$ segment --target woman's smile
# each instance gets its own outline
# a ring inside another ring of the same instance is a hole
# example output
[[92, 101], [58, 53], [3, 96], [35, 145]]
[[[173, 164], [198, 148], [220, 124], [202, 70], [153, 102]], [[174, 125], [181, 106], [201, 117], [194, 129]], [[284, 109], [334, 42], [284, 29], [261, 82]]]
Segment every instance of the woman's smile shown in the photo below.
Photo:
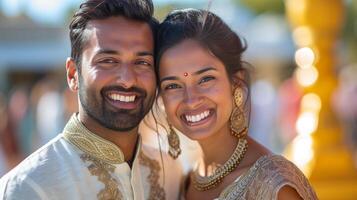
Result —
[[211, 122], [212, 119], [215, 115], [215, 110], [213, 109], [205, 109], [207, 110], [199, 111], [188, 112], [181, 115], [180, 118], [188, 127], [192, 127], [201, 126]]
[[190, 138], [195, 140], [219, 137], [217, 133], [226, 129], [232, 109], [233, 104], [232, 93], [232, 87], [224, 65], [219, 59], [210, 53], [208, 49], [203, 46], [197, 41], [188, 39], [170, 48], [162, 55], [160, 63], [160, 79], [161, 93], [167, 114], [173, 126]]

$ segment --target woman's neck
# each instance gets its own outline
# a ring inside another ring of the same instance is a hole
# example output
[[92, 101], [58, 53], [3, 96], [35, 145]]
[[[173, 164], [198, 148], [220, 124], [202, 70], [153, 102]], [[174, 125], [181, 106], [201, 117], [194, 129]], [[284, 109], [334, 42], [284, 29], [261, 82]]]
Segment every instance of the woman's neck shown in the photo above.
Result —
[[217, 133], [214, 134], [210, 137], [203, 140], [198, 141], [202, 149], [203, 153], [203, 160], [205, 172], [207, 172], [207, 168], [212, 167], [212, 165], [222, 165], [230, 158], [234, 151], [237, 145], [238, 141], [238, 140], [235, 136], [231, 135], [231, 131], [229, 126], [228, 125], [223, 128]]

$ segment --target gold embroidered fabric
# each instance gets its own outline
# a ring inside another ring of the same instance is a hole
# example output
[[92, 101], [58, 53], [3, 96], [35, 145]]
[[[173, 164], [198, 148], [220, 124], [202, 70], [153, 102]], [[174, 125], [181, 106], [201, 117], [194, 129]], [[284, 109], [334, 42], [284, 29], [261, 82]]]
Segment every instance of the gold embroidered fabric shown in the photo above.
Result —
[[139, 155], [140, 164], [149, 168], [150, 169], [150, 173], [147, 177], [148, 181], [150, 184], [150, 193], [148, 199], [149, 200], [164, 200], [166, 195], [165, 194], [165, 190], [160, 186], [159, 181], [159, 173], [161, 169], [159, 162], [148, 157], [141, 151]]
[[[123, 153], [116, 145], [98, 136], [87, 129], [79, 120], [75, 114], [74, 114], [69, 121], [64, 129], [63, 134], [64, 138], [83, 152], [81, 158], [84, 162], [89, 163], [88, 169], [92, 176], [97, 176], [99, 181], [103, 183], [105, 187], [97, 194], [97, 198], [102, 200], [107, 199], [111, 199], [116, 200], [125, 198], [119, 189], [121, 187], [116, 179], [113, 178], [112, 173], [114, 173], [115, 168], [114, 164], [120, 164], [125, 162]], [[148, 157], [142, 152], [140, 138], [139, 136], [139, 143], [137, 147], [136, 158], [138, 155], [139, 163], [149, 169], [149, 174], [147, 177], [147, 181], [150, 185], [150, 190], [148, 200], [165, 200], [165, 190], [159, 185], [159, 180], [161, 168], [159, 162]]]
[[268, 200], [277, 199], [277, 194], [282, 187], [288, 185], [296, 189], [296, 190], [304, 200], [315, 200], [317, 197], [314, 191], [306, 178], [300, 170], [292, 163], [283, 157], [278, 155], [268, 155], [260, 158], [256, 162], [250, 169], [222, 192], [218, 199], [219, 200], [245, 200], [249, 199], [260, 200]]
[[108, 163], [113, 164], [119, 164], [124, 162], [124, 155], [122, 151], [118, 147], [112, 143], [102, 138], [88, 130], [79, 120], [75, 113], [69, 121], [65, 127], [63, 134], [64, 138], [84, 152], [97, 159], [102, 160]]
[[97, 198], [100, 200], [120, 200], [124, 199], [122, 194], [119, 189], [119, 183], [109, 174], [114, 172], [115, 168], [114, 166], [102, 161], [92, 157], [90, 155], [86, 154], [82, 154], [81, 159], [85, 162], [89, 162], [91, 163], [88, 167], [89, 172], [94, 176], [97, 176], [99, 181], [103, 183], [105, 187], [97, 194]]

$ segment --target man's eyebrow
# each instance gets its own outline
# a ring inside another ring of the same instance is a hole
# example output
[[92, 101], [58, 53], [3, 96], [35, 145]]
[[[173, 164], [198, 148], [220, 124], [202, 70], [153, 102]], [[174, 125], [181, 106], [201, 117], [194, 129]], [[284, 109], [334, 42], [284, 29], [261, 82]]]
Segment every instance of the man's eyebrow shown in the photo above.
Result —
[[193, 73], [194, 75], [198, 75], [203, 73], [207, 71], [213, 70], [217, 71], [217, 69], [213, 67], [207, 67], [205, 68], [204, 68]]
[[140, 52], [136, 53], [137, 56], [153, 56], [153, 53], [151, 52], [145, 51]]
[[110, 49], [100, 49], [95, 53], [100, 54], [120, 54], [118, 51]]
[[[110, 49], [99, 49], [97, 52], [97, 54], [116, 54], [120, 55], [121, 53], [118, 51]], [[141, 52], [137, 52], [136, 55], [139, 56], [153, 56], [153, 53], [148, 51], [143, 51]]]

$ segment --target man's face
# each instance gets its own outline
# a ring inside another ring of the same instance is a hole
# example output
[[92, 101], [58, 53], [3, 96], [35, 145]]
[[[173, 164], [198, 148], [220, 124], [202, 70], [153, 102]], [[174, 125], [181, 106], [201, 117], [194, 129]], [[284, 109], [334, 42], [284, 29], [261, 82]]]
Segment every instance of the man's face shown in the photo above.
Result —
[[79, 76], [79, 87], [80, 109], [87, 115], [102, 126], [115, 131], [128, 131], [137, 127], [140, 122], [150, 109], [152, 105], [155, 95], [156, 85], [153, 56], [154, 46], [153, 36], [150, 28], [147, 23], [135, 21], [122, 17], [117, 16], [102, 20], [96, 20], [90, 21], [84, 34], [88, 37], [82, 53], [81, 72]]

